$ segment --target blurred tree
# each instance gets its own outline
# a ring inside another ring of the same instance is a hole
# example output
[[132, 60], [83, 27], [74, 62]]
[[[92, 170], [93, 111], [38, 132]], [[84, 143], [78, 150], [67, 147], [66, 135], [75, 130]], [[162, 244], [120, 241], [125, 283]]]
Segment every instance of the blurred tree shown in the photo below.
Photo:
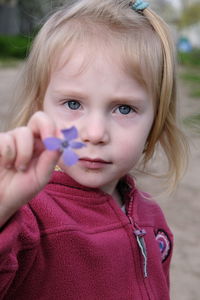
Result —
[[20, 29], [21, 33], [30, 33], [32, 32], [39, 27], [44, 20], [50, 13], [63, 4], [72, 2], [72, 0], [48, 0], [43, 1], [39, 0], [34, 0], [30, 1], [24, 0], [18, 0], [18, 6], [20, 14], [21, 24]]
[[37, 0], [28, 1], [26, 0], [18, 0], [18, 7], [20, 18], [20, 33], [25, 34], [32, 34], [32, 33], [37, 25], [40, 21], [43, 15], [43, 9], [42, 11], [41, 1]]
[[10, 35], [14, 35], [19, 33], [20, 22], [19, 21], [19, 12], [17, 6], [17, 0], [0, 0], [0, 34]]
[[[191, 5], [196, 3], [200, 1], [198, 0], [179, 0], [181, 8], [184, 9], [188, 7], [188, 6], [192, 6]], [[170, 0], [172, 1], [174, 0]]]
[[200, 23], [200, 3], [198, 2], [194, 3], [188, 6], [187, 4], [183, 9], [181, 14], [180, 17], [178, 24], [179, 28], [183, 28], [188, 26], [193, 25], [197, 23]]
[[172, 1], [166, 0], [152, 0], [150, 1], [151, 7], [154, 10], [168, 22], [173, 23], [177, 16], [177, 12], [174, 8], [171, 2]]
[[44, 0], [46, 1], [34, 0], [30, 1], [26, 0], [0, 0], [0, 34], [10, 35], [23, 34], [32, 34], [33, 31], [39, 27], [45, 15], [47, 15], [53, 10], [57, 7], [66, 2], [67, 3], [73, 0]]
[[0, 6], [2, 4], [15, 5], [17, 2], [17, 0], [0, 0]]

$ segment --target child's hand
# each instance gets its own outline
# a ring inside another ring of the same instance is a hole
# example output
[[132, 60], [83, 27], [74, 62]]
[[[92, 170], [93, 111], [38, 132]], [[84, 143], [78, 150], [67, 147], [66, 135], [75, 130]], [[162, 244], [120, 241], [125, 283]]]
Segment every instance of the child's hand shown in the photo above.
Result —
[[49, 151], [45, 149], [42, 140], [48, 137], [56, 136], [56, 126], [44, 112], [37, 112], [32, 117], [26, 127], [20, 127], [6, 133], [0, 133], [0, 227], [22, 206], [36, 195], [47, 183], [54, 168], [61, 154], [59, 151]]

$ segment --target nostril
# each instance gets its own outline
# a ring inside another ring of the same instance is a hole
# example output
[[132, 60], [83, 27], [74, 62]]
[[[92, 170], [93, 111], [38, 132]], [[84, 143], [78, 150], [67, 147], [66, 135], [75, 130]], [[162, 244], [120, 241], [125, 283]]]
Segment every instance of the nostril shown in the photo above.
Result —
[[83, 140], [84, 143], [101, 144], [103, 144], [107, 143], [108, 139], [109, 139], [107, 133], [101, 133], [96, 131], [96, 132], [91, 133], [87, 132], [87, 133], [85, 132]]
[[84, 143], [99, 144], [103, 145], [104, 144], [108, 142], [110, 137], [110, 130], [108, 126], [107, 122], [104, 117], [97, 115], [91, 117], [91, 116], [87, 115], [88, 119], [84, 119], [84, 123], [81, 129], [79, 129], [79, 133], [80, 137]]

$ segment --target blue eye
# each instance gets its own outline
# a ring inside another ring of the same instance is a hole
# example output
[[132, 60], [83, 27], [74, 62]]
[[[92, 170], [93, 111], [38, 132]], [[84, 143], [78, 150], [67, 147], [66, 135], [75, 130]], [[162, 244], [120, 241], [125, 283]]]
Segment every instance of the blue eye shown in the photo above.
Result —
[[81, 105], [80, 104], [78, 101], [74, 100], [70, 100], [66, 102], [66, 104], [71, 110], [75, 110], [79, 109]]
[[126, 115], [130, 113], [133, 109], [128, 105], [122, 105], [118, 107], [120, 113], [124, 115]]

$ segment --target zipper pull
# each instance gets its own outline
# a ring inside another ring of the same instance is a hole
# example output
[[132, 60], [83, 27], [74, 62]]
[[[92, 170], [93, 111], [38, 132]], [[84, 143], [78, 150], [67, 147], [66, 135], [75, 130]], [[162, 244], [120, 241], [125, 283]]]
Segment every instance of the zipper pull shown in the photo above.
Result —
[[146, 245], [145, 241], [144, 236], [146, 233], [147, 232], [143, 229], [138, 229], [134, 231], [134, 233], [136, 237], [137, 241], [141, 254], [143, 257], [143, 269], [144, 277], [145, 279], [148, 275], [147, 270], [147, 254]]

